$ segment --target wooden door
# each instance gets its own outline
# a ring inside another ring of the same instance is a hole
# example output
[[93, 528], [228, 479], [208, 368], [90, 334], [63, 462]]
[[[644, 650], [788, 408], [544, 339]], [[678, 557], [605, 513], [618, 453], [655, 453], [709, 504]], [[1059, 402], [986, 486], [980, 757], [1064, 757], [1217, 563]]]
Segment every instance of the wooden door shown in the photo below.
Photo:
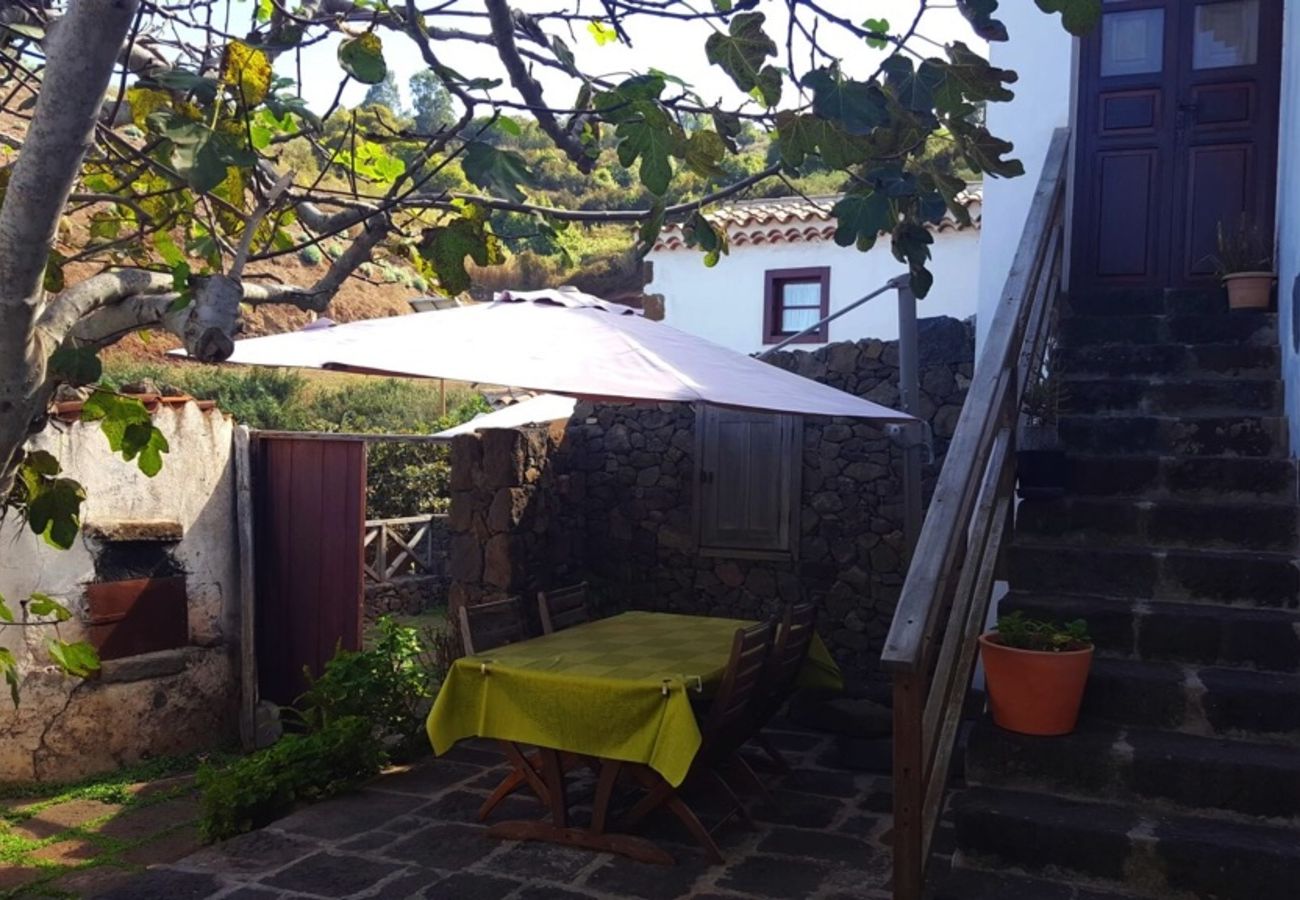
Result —
[[1082, 42], [1075, 193], [1073, 286], [1114, 285], [1157, 287], [1203, 285], [1213, 279], [1218, 223], [1236, 224], [1243, 212], [1270, 235], [1273, 223], [1280, 74], [1282, 0], [1106, 0], [1101, 25]]
[[253, 443], [257, 666], [260, 697], [281, 704], [291, 703], [305, 688], [304, 667], [318, 674], [337, 648], [360, 649], [362, 636], [365, 496], [365, 445], [362, 441], [317, 436], [255, 433]]

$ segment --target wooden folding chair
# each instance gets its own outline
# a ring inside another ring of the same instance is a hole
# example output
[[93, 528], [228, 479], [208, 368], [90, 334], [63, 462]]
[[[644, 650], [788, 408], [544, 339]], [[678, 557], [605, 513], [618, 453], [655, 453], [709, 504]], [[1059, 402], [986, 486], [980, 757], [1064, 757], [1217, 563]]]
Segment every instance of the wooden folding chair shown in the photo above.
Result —
[[571, 586], [538, 593], [539, 614], [544, 634], [549, 634], [591, 621], [587, 601], [587, 582], [582, 582]]
[[[511, 597], [504, 600], [460, 607], [459, 612], [461, 636], [465, 651], [469, 656], [488, 652], [498, 647], [524, 640], [527, 636], [522, 617], [520, 597]], [[480, 821], [485, 820], [492, 810], [511, 794], [526, 784], [530, 786], [544, 805], [549, 805], [549, 792], [541, 777], [542, 763], [539, 755], [525, 756], [522, 750], [512, 742], [497, 741], [513, 769], [498, 785], [480, 808], [478, 815]]]
[[467, 655], [477, 655], [505, 645], [525, 640], [527, 636], [521, 612], [520, 597], [511, 597], [504, 600], [474, 605], [460, 606], [459, 619], [462, 642]]
[[728, 663], [718, 690], [701, 726], [702, 742], [683, 784], [706, 777], [731, 799], [732, 809], [712, 829], [706, 828], [672, 785], [649, 766], [627, 763], [627, 770], [647, 792], [618, 823], [621, 830], [631, 829], [655, 809], [666, 807], [678, 817], [714, 863], [723, 863], [722, 854], [712, 836], [713, 832], [737, 815], [752, 827], [753, 823], [729, 785], [717, 773], [717, 768], [734, 760], [739, 747], [747, 738], [754, 714], [753, 705], [760, 689], [774, 631], [774, 624], [762, 623], [737, 630]]
[[775, 745], [761, 731], [779, 711], [793, 693], [798, 676], [806, 661], [815, 633], [816, 607], [810, 603], [786, 605], [778, 633], [765, 670], [759, 696], [754, 705], [753, 733], [750, 739], [762, 749], [782, 773], [791, 775], [791, 767]]

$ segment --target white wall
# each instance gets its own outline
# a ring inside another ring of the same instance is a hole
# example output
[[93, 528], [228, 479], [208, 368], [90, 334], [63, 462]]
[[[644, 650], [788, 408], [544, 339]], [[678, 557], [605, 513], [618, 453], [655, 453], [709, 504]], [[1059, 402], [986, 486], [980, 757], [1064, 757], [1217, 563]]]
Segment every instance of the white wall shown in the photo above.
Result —
[[1290, 444], [1294, 456], [1300, 450], [1300, 310], [1296, 306], [1300, 275], [1300, 161], [1294, 149], [1300, 144], [1300, 3], [1286, 2], [1284, 9], [1283, 59], [1278, 183], [1277, 262], [1278, 271], [1279, 325], [1285, 385], [1285, 411], [1289, 420]]
[[990, 59], [995, 66], [1016, 71], [1021, 78], [1011, 87], [1016, 97], [1008, 103], [989, 103], [988, 126], [993, 134], [1014, 143], [1013, 155], [1024, 163], [1025, 175], [1012, 179], [986, 178], [983, 190], [983, 213], [979, 276], [977, 332], [977, 359], [1019, 243], [1021, 232], [1053, 131], [1058, 127], [1070, 125], [1075, 64], [1074, 40], [1061, 26], [1059, 16], [1043, 14], [1033, 2], [1003, 3], [996, 13], [1009, 29], [1010, 41], [990, 44]]
[[[830, 267], [830, 311], [841, 309], [906, 270], [890, 253], [887, 239], [882, 239], [871, 251], [863, 253], [851, 247], [842, 248], [827, 240], [732, 247], [731, 253], [711, 269], [704, 266], [702, 254], [692, 249], [660, 250], [648, 255], [653, 264], [653, 278], [645, 292], [664, 295], [666, 324], [747, 354], [763, 350], [764, 298], [764, 275], [767, 270], [824, 266]], [[964, 319], [975, 313], [981, 233], [977, 229], [936, 233], [931, 264], [936, 280], [931, 293], [917, 305], [921, 317], [944, 315]], [[897, 337], [897, 295], [890, 291], [829, 324], [830, 342], [871, 337], [890, 340]], [[814, 349], [821, 344], [796, 344], [799, 349]]]
[[[82, 520], [88, 525], [137, 520], [179, 521], [184, 537], [172, 547], [172, 556], [185, 572], [191, 647], [106, 662], [98, 680], [77, 681], [48, 666], [43, 647], [48, 628], [0, 627], [0, 644], [15, 653], [26, 676], [19, 709], [0, 703], [0, 780], [65, 779], [107, 770], [143, 757], [213, 746], [229, 738], [238, 684], [231, 658], [239, 599], [238, 548], [235, 527], [231, 420], [218, 411], [201, 412], [195, 403], [157, 409], [153, 420], [171, 445], [160, 473], [151, 479], [110, 450], [98, 425], [52, 421], [31, 443], [58, 458], [66, 475], [80, 481], [87, 491]], [[50, 548], [13, 516], [0, 523], [0, 591], [16, 614], [19, 600], [38, 590], [66, 602], [75, 618], [59, 627], [65, 640], [83, 639], [84, 585], [95, 579], [96, 540], [83, 531], [70, 550]], [[175, 660], [162, 666], [163, 654]]]

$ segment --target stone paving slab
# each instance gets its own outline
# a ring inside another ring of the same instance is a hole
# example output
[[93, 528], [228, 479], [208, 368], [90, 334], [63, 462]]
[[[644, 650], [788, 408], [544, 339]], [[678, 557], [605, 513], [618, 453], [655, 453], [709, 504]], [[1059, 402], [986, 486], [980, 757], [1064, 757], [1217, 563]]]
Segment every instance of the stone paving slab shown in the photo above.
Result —
[[[772, 804], [751, 797], [748, 805], [758, 825], [750, 832], [737, 822], [724, 823], [715, 835], [728, 861], [711, 866], [673, 816], [655, 814], [638, 831], [660, 843], [678, 862], [672, 867], [646, 865], [621, 857], [546, 844], [492, 840], [476, 820], [477, 808], [508, 769], [491, 743], [467, 742], [448, 756], [384, 775], [361, 790], [293, 813], [268, 827], [204, 849], [173, 864], [158, 867], [98, 895], [103, 900], [285, 900], [292, 898], [333, 898], [339, 900], [646, 900], [772, 898], [889, 898], [889, 780], [882, 776], [833, 768], [832, 738], [793, 730], [777, 737], [796, 770], [791, 778], [764, 777], [774, 787]], [[536, 800], [521, 792], [497, 809], [489, 822], [544, 815]], [[707, 826], [717, 823], [718, 802], [709, 795], [687, 796]], [[592, 788], [589, 778], [574, 778], [571, 796], [578, 811]]]

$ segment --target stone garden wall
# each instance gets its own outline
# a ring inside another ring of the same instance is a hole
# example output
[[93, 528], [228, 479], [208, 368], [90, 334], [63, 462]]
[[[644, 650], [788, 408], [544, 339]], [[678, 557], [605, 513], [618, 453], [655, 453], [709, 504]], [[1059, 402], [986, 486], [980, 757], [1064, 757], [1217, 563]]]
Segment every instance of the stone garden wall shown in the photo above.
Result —
[[[861, 681], [873, 673], [903, 580], [901, 455], [877, 427], [853, 419], [804, 420], [798, 547], [793, 561], [701, 555], [694, 539], [695, 411], [687, 404], [581, 404], [564, 427], [492, 432], [456, 440], [452, 461], [451, 565], [453, 606], [522, 593], [532, 616], [536, 589], [582, 579], [590, 581], [602, 614], [633, 607], [755, 619], [776, 613], [784, 602], [808, 598], [819, 605], [819, 629], [851, 681]], [[921, 321], [921, 415], [932, 424], [936, 457], [924, 472], [928, 496], [952, 434], [972, 371], [974, 341], [972, 324], [941, 318]], [[897, 405], [897, 343], [866, 340], [776, 355], [773, 364], [877, 402]]]

